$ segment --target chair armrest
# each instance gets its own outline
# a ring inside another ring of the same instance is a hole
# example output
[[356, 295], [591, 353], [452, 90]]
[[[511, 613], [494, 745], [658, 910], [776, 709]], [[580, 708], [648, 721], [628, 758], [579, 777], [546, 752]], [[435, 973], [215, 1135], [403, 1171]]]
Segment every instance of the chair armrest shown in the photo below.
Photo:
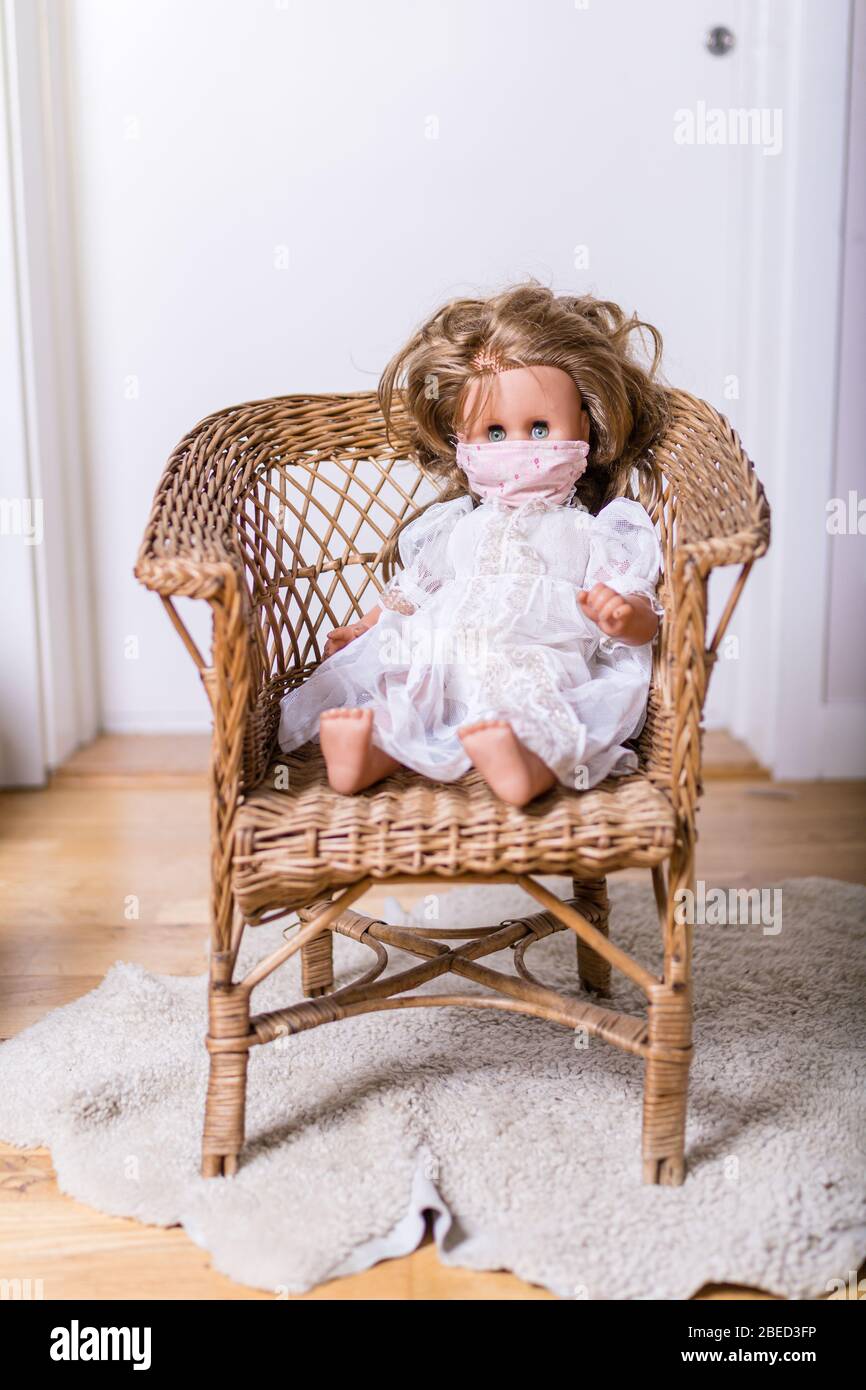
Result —
[[240, 575], [243, 565], [232, 515], [238, 496], [246, 485], [257, 455], [248, 431], [255, 426], [255, 407], [267, 402], [223, 410], [204, 419], [180, 441], [170, 456], [156, 491], [133, 573], [143, 585], [164, 597], [185, 596], [212, 600], [218, 597], [232, 574]]
[[[245, 788], [259, 776], [263, 759], [255, 705], [264, 675], [254, 639], [250, 597], [235, 518], [237, 504], [262, 453], [272, 445], [263, 421], [272, 417], [272, 402], [256, 402], [209, 415], [184, 437], [171, 454], [158, 485], [134, 570], [136, 578], [159, 596], [197, 667], [213, 712], [211, 761], [212, 849], [214, 867], [211, 908], [216, 939], [226, 951], [232, 940], [234, 910], [227, 870], [232, 851], [234, 817]], [[200, 653], [172, 602], [177, 596], [208, 600], [213, 616], [212, 652], [209, 661]]]
[[676, 535], [674, 541], [677, 557], [693, 561], [702, 576], [718, 565], [749, 564], [766, 552], [770, 537], [770, 511], [763, 488], [737, 434], [725, 417], [705, 402], [685, 392], [672, 389], [669, 394], [671, 418], [663, 438], [652, 450], [652, 459], [660, 468], [676, 498]]
[[[646, 773], [668, 796], [678, 814], [680, 847], [688, 863], [695, 836], [695, 811], [701, 792], [702, 715], [709, 679], [721, 641], [752, 565], [769, 548], [770, 511], [762, 485], [732, 426], [712, 406], [682, 391], [670, 391], [671, 416], [665, 435], [652, 450], [652, 459], [663, 475], [664, 491], [656, 512], [664, 554], [663, 598], [666, 612], [654, 654], [653, 680], [647, 719], [638, 743]], [[737, 563], [741, 568], [710, 641], [707, 637], [707, 584], [712, 568]]]

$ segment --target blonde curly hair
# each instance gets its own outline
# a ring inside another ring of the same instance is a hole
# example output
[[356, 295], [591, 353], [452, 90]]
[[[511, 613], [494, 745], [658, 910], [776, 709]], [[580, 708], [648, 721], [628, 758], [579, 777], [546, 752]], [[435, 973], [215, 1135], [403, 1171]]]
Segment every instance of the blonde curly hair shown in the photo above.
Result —
[[[399, 433], [405, 438], [407, 424], [412, 455], [439, 486], [437, 501], [467, 494], [466, 477], [456, 464], [456, 433], [461, 426], [467, 395], [474, 382], [491, 378], [492, 368], [472, 362], [477, 354], [488, 355], [507, 367], [553, 366], [564, 370], [577, 385], [590, 421], [588, 465], [574, 498], [595, 513], [612, 498], [632, 492], [634, 470], [643, 504], [651, 509], [657, 499], [658, 473], [647, 453], [664, 428], [668, 417], [667, 389], [655, 378], [661, 361], [662, 339], [656, 328], [633, 315], [629, 318], [617, 304], [589, 296], [556, 295], [537, 281], [527, 281], [483, 299], [456, 298], [437, 310], [388, 363], [378, 385], [378, 397], [389, 434], [396, 432], [398, 404], [406, 414]], [[652, 362], [645, 368], [632, 354], [632, 334], [647, 335], [652, 348]], [[396, 534], [390, 548], [389, 561], [396, 552]]]

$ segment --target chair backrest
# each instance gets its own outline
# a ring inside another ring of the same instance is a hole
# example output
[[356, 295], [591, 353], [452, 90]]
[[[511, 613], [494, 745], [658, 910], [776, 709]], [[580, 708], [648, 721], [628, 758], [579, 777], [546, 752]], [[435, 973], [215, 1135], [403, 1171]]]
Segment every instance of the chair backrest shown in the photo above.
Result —
[[266, 454], [253, 470], [245, 494], [238, 499], [235, 517], [248, 577], [264, 679], [288, 688], [318, 663], [329, 628], [363, 615], [373, 604], [383, 581], [382, 564], [384, 548], [399, 522], [436, 493], [417, 465], [406, 458], [406, 440], [398, 436], [389, 443], [374, 393], [285, 399], [269, 424]]
[[273, 403], [264, 437], [249, 443], [264, 455], [249, 473], [250, 482], [236, 504], [235, 520], [248, 577], [264, 678], [292, 684], [318, 663], [329, 627], [361, 615], [372, 605], [383, 582], [383, 551], [399, 523], [437, 495], [434, 487], [408, 455], [408, 442], [397, 417], [397, 429], [389, 443], [374, 392], [340, 396], [290, 397]]

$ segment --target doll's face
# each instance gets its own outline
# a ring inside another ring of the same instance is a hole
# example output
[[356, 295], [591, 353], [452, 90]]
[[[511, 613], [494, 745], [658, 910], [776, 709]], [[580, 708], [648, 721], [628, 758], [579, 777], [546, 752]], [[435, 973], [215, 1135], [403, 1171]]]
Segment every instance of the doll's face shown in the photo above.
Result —
[[475, 443], [536, 439], [589, 440], [590, 422], [580, 392], [571, 377], [561, 369], [550, 365], [510, 369], [472, 383], [467, 394], [464, 416], [457, 434], [460, 442]]

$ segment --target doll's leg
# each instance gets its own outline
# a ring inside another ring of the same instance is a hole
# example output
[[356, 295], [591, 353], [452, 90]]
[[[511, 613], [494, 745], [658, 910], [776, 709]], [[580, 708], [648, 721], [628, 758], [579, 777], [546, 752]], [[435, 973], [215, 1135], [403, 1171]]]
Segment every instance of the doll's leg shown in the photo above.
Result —
[[493, 792], [503, 800], [517, 806], [522, 806], [555, 784], [556, 776], [538, 756], [521, 743], [506, 720], [492, 719], [465, 726], [457, 732], [471, 761]]
[[327, 768], [329, 784], [337, 792], [349, 794], [365, 789], [388, 775], [402, 764], [372, 743], [373, 713], [371, 709], [336, 709], [323, 712], [320, 717], [320, 743]]

